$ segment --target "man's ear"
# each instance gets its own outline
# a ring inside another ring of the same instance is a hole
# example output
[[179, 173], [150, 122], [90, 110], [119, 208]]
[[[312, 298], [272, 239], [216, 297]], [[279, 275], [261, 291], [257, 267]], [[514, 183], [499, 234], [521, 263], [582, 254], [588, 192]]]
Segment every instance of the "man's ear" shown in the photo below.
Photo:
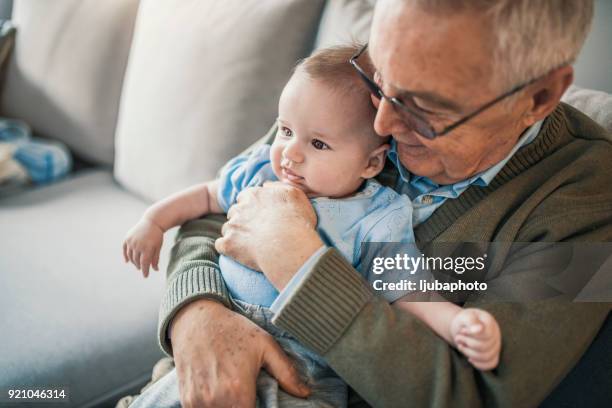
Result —
[[535, 90], [531, 95], [531, 107], [525, 112], [524, 119], [526, 125], [529, 126], [546, 117], [557, 107], [564, 93], [573, 81], [574, 75], [574, 71], [572, 66], [568, 65], [560, 68], [554, 71], [544, 78], [533, 85]]
[[374, 150], [370, 154], [367, 165], [361, 175], [364, 179], [368, 179], [374, 177], [380, 173], [384, 167], [385, 162], [386, 154], [390, 147], [389, 143], [385, 143]]

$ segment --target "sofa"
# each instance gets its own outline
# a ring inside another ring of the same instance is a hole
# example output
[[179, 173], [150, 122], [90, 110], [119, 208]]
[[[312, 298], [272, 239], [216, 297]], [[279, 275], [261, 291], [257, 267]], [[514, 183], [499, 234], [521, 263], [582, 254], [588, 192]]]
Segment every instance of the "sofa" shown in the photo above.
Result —
[[[317, 48], [341, 42], [366, 40], [374, 0], [223, 0], [104, 0], [14, 0], [11, 15], [17, 31], [14, 47], [6, 64], [0, 97], [0, 116], [21, 119], [29, 124], [37, 136], [59, 140], [70, 148], [74, 161], [73, 170], [66, 178], [49, 185], [28, 186], [0, 196], [0, 331], [0, 389], [34, 387], [68, 387], [71, 407], [113, 406], [121, 396], [136, 392], [149, 379], [152, 365], [163, 356], [156, 342], [157, 313], [164, 286], [164, 269], [144, 280], [135, 269], [122, 261], [121, 246], [124, 235], [150, 202], [193, 183], [212, 178], [225, 161], [245, 149], [263, 135], [275, 118], [277, 98], [295, 62]], [[592, 346], [547, 402], [551, 407], [571, 403], [572, 396], [590, 393], [601, 399], [612, 371], [608, 350], [612, 336], [609, 321]], [[609, 94], [574, 88], [565, 98], [610, 128], [612, 101]], [[166, 265], [174, 231], [168, 234], [159, 266]]]

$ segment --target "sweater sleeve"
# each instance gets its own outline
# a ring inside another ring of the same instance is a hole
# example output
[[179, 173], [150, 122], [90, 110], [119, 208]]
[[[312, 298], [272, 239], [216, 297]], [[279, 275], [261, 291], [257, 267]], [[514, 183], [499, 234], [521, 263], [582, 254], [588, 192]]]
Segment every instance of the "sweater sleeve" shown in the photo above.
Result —
[[171, 253], [170, 260], [167, 270], [167, 279], [166, 290], [160, 306], [158, 328], [158, 339], [160, 346], [165, 353], [172, 356], [172, 349], [168, 334], [168, 330], [171, 320], [182, 307], [193, 301], [204, 298], [214, 299], [229, 307], [231, 305], [229, 296], [218, 266], [218, 255], [214, 247], [215, 240], [220, 237], [221, 226], [226, 220], [225, 215], [213, 215], [200, 219], [191, 221], [183, 225], [179, 231]]
[[500, 364], [494, 371], [482, 372], [473, 368], [462, 355], [437, 336], [418, 319], [391, 307], [386, 301], [372, 294], [367, 284], [336, 250], [330, 248], [320, 259], [311, 273], [296, 290], [291, 298], [275, 316], [274, 323], [294, 335], [304, 344], [322, 355], [335, 371], [372, 406], [405, 407], [408, 401], [415, 406], [445, 407], [514, 406], [537, 406], [565, 376], [588, 347], [610, 310], [610, 305], [605, 303], [573, 303], [557, 299], [523, 303], [467, 303], [465, 307], [479, 307], [487, 310], [497, 318], [503, 333], [503, 346]]

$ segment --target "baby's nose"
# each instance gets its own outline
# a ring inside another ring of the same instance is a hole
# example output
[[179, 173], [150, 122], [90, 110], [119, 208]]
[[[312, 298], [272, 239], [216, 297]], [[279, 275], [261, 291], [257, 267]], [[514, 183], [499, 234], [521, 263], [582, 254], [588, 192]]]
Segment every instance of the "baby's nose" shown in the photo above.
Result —
[[283, 157], [293, 162], [299, 163], [303, 162], [304, 158], [303, 153], [300, 147], [296, 141], [295, 141], [288, 144], [285, 148], [283, 153]]

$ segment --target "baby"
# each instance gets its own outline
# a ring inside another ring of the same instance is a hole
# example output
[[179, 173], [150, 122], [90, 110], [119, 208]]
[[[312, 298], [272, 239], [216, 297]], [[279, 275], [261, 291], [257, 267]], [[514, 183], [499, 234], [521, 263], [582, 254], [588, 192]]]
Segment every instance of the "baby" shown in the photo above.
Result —
[[[381, 277], [368, 271], [369, 263], [361, 252], [361, 242], [389, 242], [414, 243], [410, 198], [382, 185], [372, 179], [383, 170], [389, 139], [378, 136], [373, 129], [375, 111], [366, 88], [348, 62], [357, 49], [353, 47], [337, 47], [319, 51], [300, 63], [282, 92], [279, 103], [278, 130], [273, 144], [260, 146], [249, 153], [233, 159], [225, 166], [218, 179], [191, 187], [154, 204], [128, 233], [123, 246], [124, 260], [133, 262], [147, 277], [151, 266], [156, 270], [164, 232], [189, 220], [211, 213], [227, 213], [243, 189], [270, 181], [281, 181], [302, 190], [310, 199], [318, 218], [317, 230], [325, 243], [338, 249], [371, 282]], [[222, 275], [239, 311], [275, 336], [283, 348], [295, 359], [297, 368], [308, 378], [312, 393], [309, 399], [324, 406], [347, 406], [346, 385], [335, 375], [322, 358], [270, 323], [271, 315], [269, 308], [279, 294], [262, 272], [254, 271], [225, 256], [221, 256], [219, 262]], [[398, 301], [409, 293], [392, 291], [381, 294], [403, 312], [415, 315], [449, 343], [460, 350], [477, 369], [486, 370], [496, 368], [501, 344], [500, 330], [494, 318], [487, 312], [477, 309], [463, 309], [449, 302], [420, 302]], [[272, 379], [263, 370], [258, 380], [258, 398], [261, 406], [294, 406], [298, 399], [276, 389]], [[405, 278], [415, 279], [414, 275]]]

